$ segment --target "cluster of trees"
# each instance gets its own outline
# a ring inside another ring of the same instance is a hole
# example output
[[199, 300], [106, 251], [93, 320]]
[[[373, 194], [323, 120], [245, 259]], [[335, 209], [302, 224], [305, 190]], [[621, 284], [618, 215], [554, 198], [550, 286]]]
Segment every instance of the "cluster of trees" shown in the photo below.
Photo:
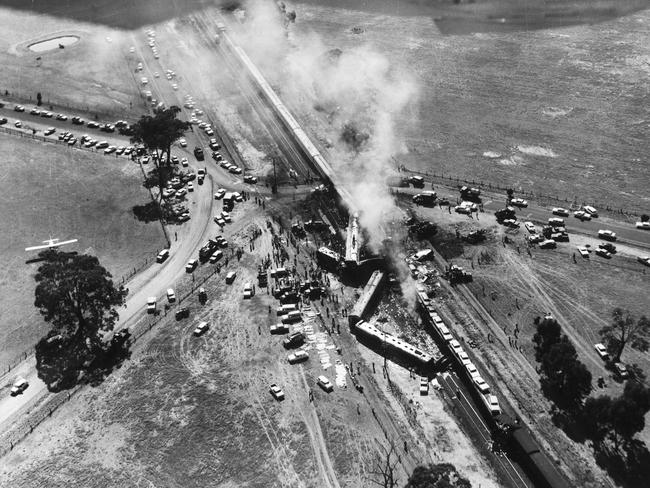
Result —
[[178, 106], [172, 106], [168, 108], [156, 110], [153, 115], [144, 115], [132, 126], [133, 132], [130, 142], [144, 145], [148, 152], [156, 155], [154, 161], [158, 178], [158, 183], [161, 193], [171, 173], [171, 146], [191, 128], [190, 122], [179, 120], [177, 117], [181, 110]]
[[124, 304], [128, 290], [115, 286], [108, 271], [100, 265], [97, 257], [49, 249], [38, 254], [43, 261], [36, 274], [35, 305], [52, 330], [36, 344], [36, 354], [38, 377], [43, 380], [52, 392], [70, 388], [81, 382], [97, 383], [102, 381], [111, 371], [129, 356], [129, 333], [111, 334], [119, 317], [116, 308]]
[[578, 360], [577, 353], [574, 347], [566, 335], [562, 333], [561, 326], [553, 317], [535, 317], [535, 323], [537, 330], [533, 338], [535, 346], [535, 358], [540, 364], [540, 383], [543, 392], [560, 410], [571, 413], [577, 413], [582, 406], [584, 400], [592, 390], [592, 375], [582, 362]]

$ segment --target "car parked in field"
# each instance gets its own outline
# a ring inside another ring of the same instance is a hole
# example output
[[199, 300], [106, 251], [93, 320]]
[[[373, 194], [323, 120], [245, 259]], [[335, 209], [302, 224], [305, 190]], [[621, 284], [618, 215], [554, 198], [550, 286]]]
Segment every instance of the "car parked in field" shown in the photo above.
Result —
[[616, 233], [610, 230], [602, 230], [602, 229], [598, 231], [598, 237], [604, 240], [615, 241], [617, 238]]
[[609, 361], [610, 357], [608, 352], [605, 346], [601, 343], [598, 343], [594, 345], [594, 347], [601, 359], [605, 361]]
[[283, 391], [277, 384], [274, 383], [270, 385], [269, 390], [271, 394], [277, 401], [281, 401], [285, 399], [285, 395]]
[[569, 215], [569, 210], [560, 207], [556, 207], [552, 209], [552, 213], [555, 215], [566, 217], [570, 216]]
[[514, 198], [510, 201], [510, 205], [517, 207], [524, 208], [528, 207], [528, 202], [525, 200], [521, 198]]
[[162, 263], [168, 258], [170, 253], [169, 249], [162, 249], [157, 255], [156, 260], [158, 263]]
[[629, 373], [625, 365], [626, 364], [624, 364], [620, 362], [615, 362], [614, 365], [615, 370], [618, 376], [623, 379], [627, 379], [629, 377]]
[[294, 364], [302, 362], [308, 360], [309, 356], [309, 355], [306, 351], [302, 350], [298, 350], [288, 355], [287, 358], [289, 364]]
[[650, 230], [650, 222], [646, 221], [640, 221], [635, 223], [635, 225], [637, 229], [646, 230]]
[[12, 387], [10, 391], [10, 395], [12, 396], [16, 396], [23, 393], [28, 387], [29, 385], [27, 381], [23, 378], [17, 378]]
[[14, 126], [17, 128], [22, 128], [23, 125], [22, 122], [23, 121], [17, 120], [14, 122]]
[[183, 148], [187, 147], [187, 142], [185, 138], [181, 138], [180, 140], [179, 138], [179, 143], [180, 147], [184, 147]]
[[253, 288], [251, 283], [250, 282], [246, 282], [244, 286], [243, 293], [244, 299], [249, 299], [253, 297]]
[[178, 321], [189, 317], [190, 313], [189, 308], [185, 307], [183, 307], [178, 309], [175, 313], [175, 319]]
[[243, 183], [252, 184], [256, 184], [258, 180], [257, 177], [250, 175], [245, 175], [243, 181], [245, 182]]
[[574, 217], [579, 219], [582, 221], [588, 221], [592, 220], [592, 215], [582, 210], [578, 210], [580, 211], [576, 211], [573, 213]]
[[305, 336], [303, 332], [298, 331], [291, 334], [283, 340], [283, 346], [288, 349], [299, 347], [304, 344], [305, 340]]
[[334, 388], [333, 384], [331, 382], [326, 376], [322, 375], [320, 376], [319, 376], [317, 380], [317, 384], [326, 392], [332, 392]]
[[193, 333], [193, 335], [197, 337], [202, 335], [209, 329], [209, 325], [208, 322], [203, 321], [205, 322], [200, 322], [195, 329]]
[[583, 210], [592, 217], [595, 218], [599, 217], [598, 216], [598, 212], [597, 209], [592, 206], [591, 206], [585, 205], [587, 206], [583, 206], [582, 209]]
[[595, 250], [595, 254], [599, 256], [607, 259], [611, 259], [611, 253], [605, 249], [599, 248]]
[[157, 297], [153, 296], [147, 299], [147, 303], [146, 307], [147, 309], [147, 313], [154, 314], [156, 311], [156, 298]]
[[168, 288], [166, 293], [167, 295], [167, 299], [169, 303], [172, 303], [176, 301], [176, 296], [174, 291], [172, 288]]
[[536, 233], [536, 229], [535, 225], [531, 222], [530, 221], [526, 221], [524, 224], [524, 226], [526, 229], [530, 234], [534, 234]]
[[584, 258], [589, 258], [589, 250], [585, 247], [577, 247], [577, 249], [580, 255]]
[[199, 264], [197, 259], [190, 259], [186, 265], [185, 269], [187, 273], [193, 273], [193, 271], [197, 268], [198, 264]]
[[60, 121], [67, 121], [68, 119], [69, 118], [65, 115], [60, 113], [58, 114], [57, 114], [55, 118]]
[[612, 254], [616, 253], [616, 246], [613, 244], [609, 242], [605, 243], [600, 243], [598, 247], [607, 251]]
[[15, 105], [14, 107], [14, 111], [19, 112], [23, 112], [25, 111], [25, 107], [21, 105]]
[[209, 263], [213, 264], [218, 262], [223, 257], [223, 253], [221, 250], [217, 250], [211, 255], [209, 259]]
[[235, 271], [231, 271], [227, 273], [225, 280], [227, 284], [232, 284], [234, 281], [236, 277], [236, 273]]
[[56, 131], [56, 129], [52, 127], [50, 127], [44, 131], [44, 135], [47, 136], [48, 136], [55, 133]]

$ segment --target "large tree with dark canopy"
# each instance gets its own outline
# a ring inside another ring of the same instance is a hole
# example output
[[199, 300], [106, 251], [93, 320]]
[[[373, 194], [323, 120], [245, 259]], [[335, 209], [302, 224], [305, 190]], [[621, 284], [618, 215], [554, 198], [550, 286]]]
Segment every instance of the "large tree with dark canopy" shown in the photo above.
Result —
[[551, 346], [559, 342], [562, 334], [560, 325], [553, 317], [543, 317], [545, 318], [536, 317], [534, 321], [536, 328], [536, 332], [532, 339], [535, 345], [535, 357], [536, 361], [541, 362], [543, 357], [547, 354]]
[[404, 488], [471, 488], [471, 482], [461, 476], [453, 465], [446, 463], [440, 464], [430, 464], [416, 467]]
[[159, 184], [161, 190], [161, 194], [169, 171], [171, 152], [171, 147], [177, 140], [181, 138], [190, 127], [189, 122], [177, 119], [177, 115], [182, 111], [178, 106], [172, 106], [168, 108], [156, 110], [153, 115], [144, 115], [132, 127], [134, 133], [131, 139], [131, 143], [139, 143], [144, 145], [150, 153], [155, 153], [156, 157], [155, 163], [158, 174]]
[[116, 308], [124, 304], [127, 293], [123, 286], [116, 287], [109, 272], [101, 265], [96, 257], [55, 250], [46, 250], [39, 255], [44, 261], [36, 273], [35, 305], [44, 318], [51, 326], [51, 332], [36, 345], [37, 370], [40, 378], [53, 390], [71, 387], [84, 377], [90, 381], [104, 375], [118, 361], [124, 359], [128, 345], [123, 334], [108, 340], [119, 317]]
[[650, 321], [645, 315], [637, 319], [627, 310], [617, 307], [612, 312], [612, 324], [604, 327], [600, 330], [600, 334], [609, 352], [612, 356], [614, 361], [619, 361], [624, 349], [628, 344], [634, 349], [644, 352], [648, 350], [650, 345]]

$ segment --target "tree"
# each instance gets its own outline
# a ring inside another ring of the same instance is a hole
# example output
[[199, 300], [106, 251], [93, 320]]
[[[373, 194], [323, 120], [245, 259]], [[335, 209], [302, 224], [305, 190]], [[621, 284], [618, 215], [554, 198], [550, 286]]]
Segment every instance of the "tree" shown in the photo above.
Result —
[[632, 348], [643, 352], [647, 351], [650, 345], [650, 322], [645, 315], [636, 320], [632, 314], [627, 310], [617, 307], [612, 312], [612, 324], [604, 327], [600, 330], [600, 335], [614, 361], [618, 363], [627, 344], [629, 344]]
[[40, 92], [38, 92], [37, 95], [37, 106], [41, 106], [42, 104], [42, 96]]
[[553, 400], [557, 407], [565, 411], [576, 412], [582, 405], [584, 398], [588, 396], [592, 388], [591, 384], [592, 376], [588, 369], [577, 358], [576, 350], [564, 334], [559, 342], [550, 346], [547, 353], [543, 357], [541, 362], [542, 372], [540, 383], [544, 394]]
[[585, 435], [594, 441], [594, 443], [599, 444], [604, 440], [611, 429], [611, 412], [613, 401], [611, 397], [606, 395], [594, 398], [592, 397], [586, 399], [582, 414], [582, 421], [585, 431]]
[[646, 214], [642, 214], [641, 217], [641, 221], [644, 222], [650, 221], [650, 215]]
[[169, 172], [171, 152], [171, 147], [177, 140], [181, 138], [190, 127], [189, 122], [180, 120], [175, 117], [182, 111], [179, 107], [173, 106], [166, 109], [156, 110], [153, 116], [149, 115], [144, 115], [132, 126], [133, 134], [130, 142], [143, 144], [149, 152], [153, 152], [156, 156], [155, 163], [158, 174], [159, 184], [161, 194]]
[[560, 342], [561, 336], [561, 326], [554, 318], [548, 317], [541, 319], [537, 316], [535, 319], [535, 325], [537, 326], [537, 330], [532, 339], [535, 345], [535, 357], [536, 361], [541, 362], [543, 357], [547, 354], [551, 346]]
[[396, 453], [394, 444], [391, 442], [389, 450], [381, 444], [381, 452], [376, 454], [373, 469], [370, 473], [377, 478], [371, 478], [370, 481], [384, 488], [393, 488], [397, 486], [396, 467], [399, 461], [394, 458]]
[[52, 326], [49, 334], [38, 343], [36, 348], [37, 368], [39, 376], [51, 389], [69, 388], [83, 375], [91, 376], [99, 364], [104, 365], [119, 352], [124, 343], [117, 348], [115, 342], [106, 340], [119, 317], [115, 307], [124, 305], [127, 292], [123, 286], [115, 286], [108, 271], [100, 265], [97, 257], [49, 249], [38, 254], [44, 261], [36, 273], [35, 305], [44, 318]]
[[471, 488], [471, 482], [461, 476], [453, 465], [446, 463], [440, 464], [431, 464], [416, 467], [404, 488]]
[[510, 188], [506, 190], [507, 192], [508, 201], [512, 200], [514, 195], [514, 190]]

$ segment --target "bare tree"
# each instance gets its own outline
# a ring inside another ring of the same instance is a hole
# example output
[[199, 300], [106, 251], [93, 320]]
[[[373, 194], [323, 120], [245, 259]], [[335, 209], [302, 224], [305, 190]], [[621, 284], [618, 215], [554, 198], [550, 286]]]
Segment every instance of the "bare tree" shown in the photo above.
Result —
[[644, 352], [648, 350], [650, 346], [650, 322], [646, 316], [642, 316], [638, 319], [631, 315], [629, 311], [619, 308], [615, 308], [612, 313], [612, 324], [604, 327], [600, 330], [600, 334], [608, 350], [613, 357], [614, 361], [619, 361], [624, 349], [628, 344], [634, 349]]
[[373, 483], [384, 488], [396, 488], [398, 481], [396, 474], [396, 468], [399, 462], [399, 457], [396, 452], [394, 443], [390, 441], [390, 448], [388, 449], [381, 443], [381, 452], [376, 452], [372, 469], [369, 473], [374, 476], [369, 480]]

